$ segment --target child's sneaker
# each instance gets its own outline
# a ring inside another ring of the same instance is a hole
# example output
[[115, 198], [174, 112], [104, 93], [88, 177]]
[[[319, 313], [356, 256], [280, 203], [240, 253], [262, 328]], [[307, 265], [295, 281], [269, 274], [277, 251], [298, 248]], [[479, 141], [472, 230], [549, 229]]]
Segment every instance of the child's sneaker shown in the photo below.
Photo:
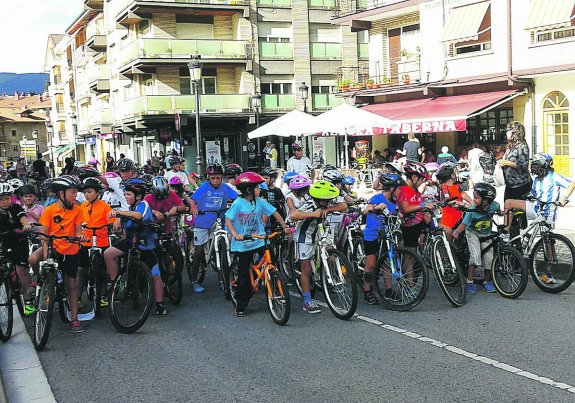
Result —
[[33, 315], [37, 311], [35, 306], [33, 300], [28, 300], [30, 301], [25, 301], [24, 310], [24, 314], [25, 316], [29, 316]]
[[540, 275], [540, 279], [543, 283], [548, 284], [557, 284], [557, 281], [555, 280], [551, 272], [547, 272]]
[[308, 313], [313, 314], [321, 313], [321, 309], [320, 308], [317, 304], [315, 300], [313, 300], [308, 303], [304, 303], [303, 308], [304, 311]]
[[238, 317], [245, 317], [246, 315], [245, 311], [245, 307], [236, 307], [235, 314]]
[[167, 311], [164, 305], [165, 304], [158, 303], [160, 304], [156, 304], [156, 317], [163, 317], [167, 315]]
[[468, 295], [475, 295], [477, 292], [477, 290], [474, 283], [467, 283], [466, 286], [466, 290]]
[[488, 281], [490, 282], [484, 282], [483, 284], [483, 288], [486, 292], [490, 293], [494, 293], [497, 292], [497, 291], [492, 282]]
[[100, 299], [100, 307], [103, 308], [107, 308], [109, 306], [109, 302], [107, 297], [105, 296], [101, 296]]
[[70, 333], [75, 334], [79, 334], [84, 332], [84, 330], [82, 326], [81, 325], [79, 320], [75, 320], [71, 322], [71, 326]]
[[379, 300], [375, 294], [374, 295], [373, 291], [369, 291], [365, 292], [364, 290], [364, 301], [369, 305], [374, 305], [379, 304]]
[[203, 287], [196, 281], [197, 282], [193, 282], [192, 285], [194, 292], [199, 293], [203, 293], [205, 290], [205, 288]]

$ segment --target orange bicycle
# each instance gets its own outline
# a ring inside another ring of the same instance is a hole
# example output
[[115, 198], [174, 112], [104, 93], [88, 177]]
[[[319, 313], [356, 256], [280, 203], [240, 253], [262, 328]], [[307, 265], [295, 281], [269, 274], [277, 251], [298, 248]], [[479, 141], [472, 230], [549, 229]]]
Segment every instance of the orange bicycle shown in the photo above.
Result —
[[[285, 279], [283, 275], [272, 261], [271, 250], [269, 240], [284, 233], [280, 231], [276, 231], [269, 235], [262, 236], [256, 235], [245, 235], [243, 240], [262, 239], [265, 241], [264, 251], [263, 255], [257, 264], [250, 265], [249, 277], [254, 295], [261, 288], [265, 286], [269, 311], [274, 322], [279, 325], [284, 325], [289, 321], [291, 307], [290, 296]], [[237, 261], [231, 265], [229, 281], [232, 300], [235, 307], [236, 303], [236, 294], [238, 270]]]

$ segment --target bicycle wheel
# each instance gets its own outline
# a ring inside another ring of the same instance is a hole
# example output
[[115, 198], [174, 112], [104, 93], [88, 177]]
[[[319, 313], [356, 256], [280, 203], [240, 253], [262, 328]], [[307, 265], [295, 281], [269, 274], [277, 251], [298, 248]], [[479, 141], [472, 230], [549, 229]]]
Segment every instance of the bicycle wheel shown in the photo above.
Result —
[[64, 284], [65, 278], [62, 283], [57, 283], [56, 294], [56, 298], [58, 302], [58, 311], [60, 318], [63, 323], [71, 323], [71, 309], [67, 293], [67, 288]]
[[230, 293], [230, 284], [228, 280], [229, 276], [230, 265], [228, 259], [228, 251], [227, 246], [224, 240], [220, 239], [218, 244], [220, 267], [219, 269], [222, 276], [218, 279], [222, 282], [224, 290], [224, 296], [227, 300], [231, 300]]
[[11, 337], [13, 326], [13, 312], [12, 301], [11, 284], [9, 279], [6, 275], [0, 282], [0, 339], [4, 342], [8, 341]]
[[515, 248], [509, 245], [501, 246], [500, 252], [495, 253], [491, 269], [493, 282], [496, 289], [503, 297], [513, 299], [519, 297], [524, 291], [527, 285], [528, 279], [528, 272], [526, 263], [521, 253]]
[[349, 261], [353, 264], [355, 276], [359, 287], [362, 288], [363, 286], [363, 276], [365, 271], [366, 259], [365, 248], [363, 240], [361, 237], [354, 237], [353, 242], [354, 242], [353, 249], [352, 259]]
[[90, 265], [90, 272], [88, 286], [88, 296], [91, 300], [93, 304], [94, 315], [98, 318], [101, 314], [101, 308], [100, 303], [102, 295], [103, 283], [104, 283], [103, 274], [104, 265], [103, 256], [98, 253], [94, 253], [91, 258]]
[[293, 279], [293, 242], [291, 248], [288, 239], [283, 239], [281, 243], [278, 247], [277, 260], [277, 267], [279, 271], [283, 274], [286, 279]]
[[358, 293], [353, 268], [343, 253], [339, 250], [331, 249], [328, 252], [327, 266], [321, 261], [321, 282], [324, 295], [329, 308], [336, 317], [343, 320], [348, 320], [354, 315], [357, 308], [358, 298]]
[[113, 285], [110, 293], [109, 312], [110, 319], [114, 327], [121, 333], [129, 334], [135, 332], [146, 322], [154, 303], [154, 296], [153, 281], [150, 269], [142, 262], [135, 260], [132, 263], [128, 273], [124, 272], [117, 277]]
[[401, 248], [395, 248], [391, 261], [387, 251], [379, 258], [376, 264], [375, 277], [375, 289], [380, 298], [382, 305], [391, 310], [400, 311], [406, 311], [415, 308], [425, 298], [429, 285], [429, 274], [423, 261], [418, 255], [409, 250]]
[[432, 264], [435, 276], [442, 291], [450, 303], [456, 307], [462, 307], [466, 302], [466, 282], [465, 277], [458, 262], [453, 253], [449, 254], [449, 245], [444, 243], [443, 239], [440, 239], [433, 244], [433, 252]]
[[180, 305], [182, 298], [182, 272], [183, 260], [181, 252], [172, 241], [168, 246], [162, 257], [162, 264], [165, 278], [164, 281], [169, 300], [174, 305]]
[[274, 265], [268, 265], [266, 273], [266, 284], [268, 308], [273, 321], [277, 324], [283, 326], [289, 321], [291, 306], [290, 296], [284, 276]]
[[[566, 237], [562, 235], [548, 232], [546, 236], [537, 241], [530, 255], [528, 264], [531, 275], [534, 282], [542, 291], [550, 293], [558, 293], [563, 291], [569, 287], [573, 282], [575, 278], [574, 262], [575, 258], [575, 248], [572, 242]], [[546, 242], [543, 241], [546, 237]]]
[[41, 282], [39, 294], [36, 299], [35, 304], [37, 311], [35, 315], [35, 320], [33, 334], [33, 342], [34, 346], [37, 351], [42, 351], [47, 343], [52, 324], [56, 292], [56, 274], [52, 271], [47, 271], [45, 277]]
[[234, 260], [230, 266], [228, 272], [229, 297], [232, 302], [234, 306], [237, 306], [236, 295], [237, 288], [238, 266], [237, 260]]
[[[192, 276], [192, 268], [194, 260], [195, 247], [191, 241], [189, 244], [189, 263], [186, 267], [189, 280], [193, 283]], [[202, 284], [205, 278], [206, 270], [207, 270], [206, 265], [205, 258], [202, 258], [198, 269], [197, 277], [196, 281], [200, 284]], [[206, 251], [206, 244], [204, 247], [204, 254]]]

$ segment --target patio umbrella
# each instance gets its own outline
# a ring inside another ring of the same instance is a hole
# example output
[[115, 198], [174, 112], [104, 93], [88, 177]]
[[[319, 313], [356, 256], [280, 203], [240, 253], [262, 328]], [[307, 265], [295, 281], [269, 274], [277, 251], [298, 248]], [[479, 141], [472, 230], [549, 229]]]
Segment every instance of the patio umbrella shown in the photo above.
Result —
[[274, 120], [248, 133], [248, 138], [251, 139], [265, 137], [274, 135], [282, 137], [299, 136], [309, 134], [315, 134], [322, 131], [321, 126], [317, 124], [315, 117], [311, 115], [297, 110], [293, 110]]

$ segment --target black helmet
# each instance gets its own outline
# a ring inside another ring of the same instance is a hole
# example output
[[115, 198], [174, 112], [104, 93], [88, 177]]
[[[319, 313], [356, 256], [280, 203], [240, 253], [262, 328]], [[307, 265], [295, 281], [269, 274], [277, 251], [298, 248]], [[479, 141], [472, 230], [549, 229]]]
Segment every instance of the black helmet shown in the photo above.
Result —
[[220, 164], [214, 164], [209, 166], [208, 166], [205, 173], [207, 174], [205, 175], [224, 174], [224, 167]]
[[173, 156], [169, 158], [169, 164], [170, 166], [175, 165], [179, 165], [183, 160], [178, 156]]
[[156, 198], [161, 200], [166, 199], [169, 195], [170, 190], [169, 189], [169, 185], [168, 181], [165, 177], [161, 176], [157, 176], [152, 179], [151, 192]]
[[81, 184], [77, 178], [71, 175], [63, 175], [54, 179], [50, 186], [53, 191], [57, 192], [61, 190], [66, 190], [70, 188], [80, 188]]
[[266, 167], [261, 171], [261, 175], [264, 176], [277, 177], [278, 175], [278, 170], [270, 167]]
[[543, 153], [537, 153], [532, 156], [531, 162], [531, 173], [538, 176], [545, 175], [550, 171], [553, 164], [553, 158], [549, 154]]
[[150, 174], [143, 174], [139, 176], [143, 181], [149, 184], [150, 183], [152, 183], [154, 176]]
[[100, 179], [96, 178], [92, 178], [90, 177], [83, 180], [82, 185], [83, 189], [91, 188], [95, 190], [98, 192], [104, 188], [104, 187]]
[[72, 173], [74, 175], [78, 177], [82, 181], [87, 178], [92, 178], [99, 177], [100, 175], [99, 171], [97, 169], [90, 165], [87, 165], [83, 166], [75, 167]]
[[229, 164], [228, 163], [225, 167], [225, 174], [228, 175], [238, 175], [242, 173], [244, 171], [243, 170], [240, 165], [233, 163]]
[[455, 171], [453, 166], [450, 164], [442, 164], [435, 174], [436, 178], [442, 183], [447, 181], [451, 178]]
[[400, 175], [393, 173], [384, 173], [379, 176], [379, 183], [382, 187], [383, 188], [395, 188], [406, 185], [405, 184], [403, 180]]
[[125, 158], [123, 159], [122, 159], [116, 164], [116, 168], [121, 171], [135, 170], [136, 168], [135, 164], [134, 163], [131, 159]]
[[487, 201], [490, 203], [494, 200], [495, 200], [496, 195], [496, 191], [495, 187], [490, 184], [481, 182], [483, 183], [477, 183], [474, 187], [474, 191], [476, 191], [482, 199]]
[[297, 142], [295, 142], [291, 144], [292, 151], [296, 151], [303, 150], [303, 148], [301, 144]]
[[21, 196], [32, 194], [36, 195], [38, 194], [36, 188], [32, 185], [31, 185], [28, 184], [21, 187], [17, 190], [17, 193]]
[[139, 178], [131, 178], [124, 182], [124, 190], [133, 192], [136, 195], [140, 194], [138, 195], [144, 196], [147, 192], [148, 188], [147, 184], [143, 179]]

